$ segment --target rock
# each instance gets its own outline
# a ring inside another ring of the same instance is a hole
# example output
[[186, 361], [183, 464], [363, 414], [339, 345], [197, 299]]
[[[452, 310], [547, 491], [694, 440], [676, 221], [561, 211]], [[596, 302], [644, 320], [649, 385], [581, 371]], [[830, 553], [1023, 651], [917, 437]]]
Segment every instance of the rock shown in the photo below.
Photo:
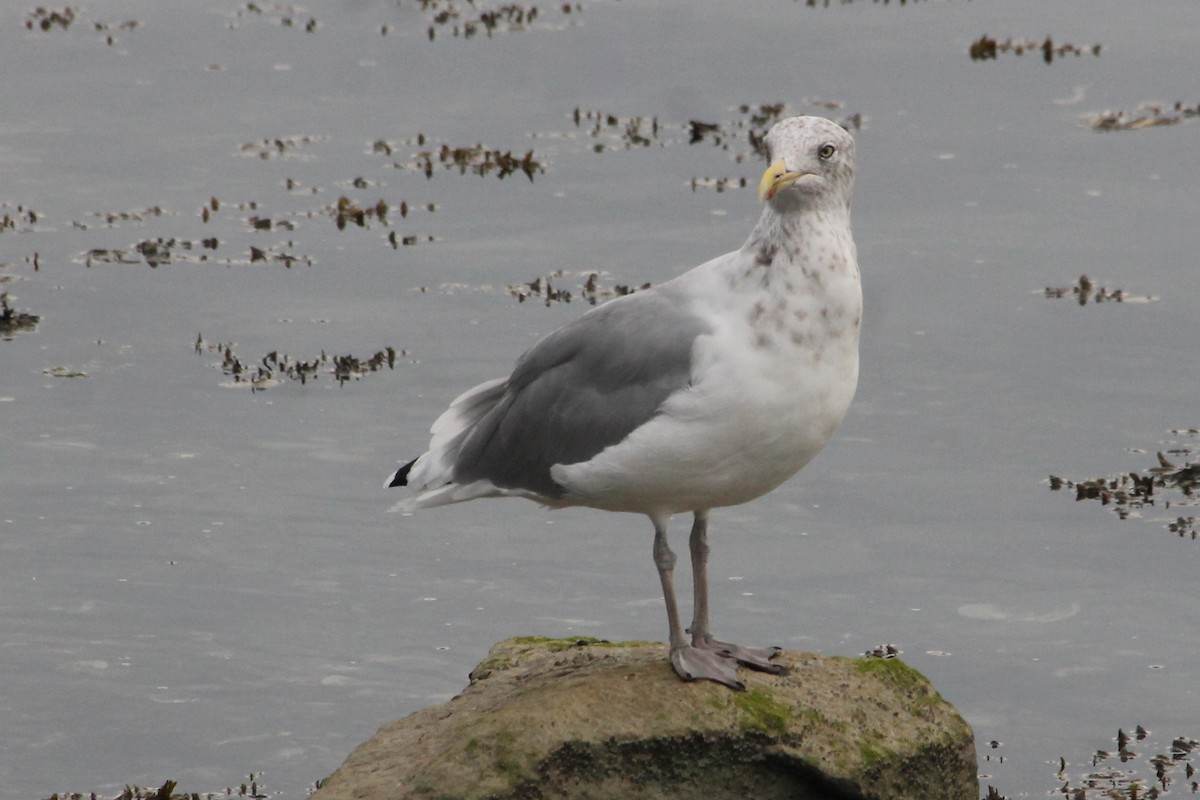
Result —
[[748, 691], [736, 692], [711, 682], [682, 683], [672, 672], [664, 644], [528, 637], [501, 641], [471, 674], [471, 685], [451, 701], [386, 725], [347, 758], [311, 798], [315, 800], [513, 800], [529, 798], [611, 799], [836, 798], [963, 800], [979, 798], [973, 735], [968, 725], [920, 673], [895, 658], [846, 658], [785, 651], [778, 660], [790, 669], [785, 677], [740, 670]]

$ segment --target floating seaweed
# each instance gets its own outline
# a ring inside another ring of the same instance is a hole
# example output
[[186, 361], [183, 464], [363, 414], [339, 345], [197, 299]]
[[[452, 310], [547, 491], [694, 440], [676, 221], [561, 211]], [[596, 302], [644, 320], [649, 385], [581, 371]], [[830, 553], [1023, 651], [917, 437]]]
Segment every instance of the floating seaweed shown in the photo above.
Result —
[[1200, 115], [1200, 104], [1189, 106], [1177, 100], [1174, 104], [1147, 103], [1131, 111], [1120, 110], [1116, 111], [1105, 111], [1088, 115], [1085, 119], [1089, 126], [1095, 130], [1104, 132], [1136, 130], [1154, 127], [1173, 125]]
[[694, 193], [698, 189], [714, 189], [718, 194], [728, 189], [739, 189], [746, 188], [748, 184], [747, 179], [743, 176], [736, 178], [724, 177], [718, 178], [702, 177], [694, 177], [691, 181], [691, 188]]
[[[420, 9], [428, 15], [430, 22], [426, 32], [429, 41], [435, 41], [439, 31], [457, 37], [471, 39], [481, 32], [489, 38], [499, 32], [513, 32], [531, 30], [536, 20], [545, 18], [538, 6], [507, 3], [485, 8], [473, 0], [458, 3], [453, 0], [420, 0]], [[559, 3], [558, 10], [561, 15], [567, 16], [583, 12], [582, 3]], [[539, 26], [544, 28], [562, 27], [561, 23], [544, 22]], [[386, 26], [382, 33], [388, 33]]]
[[128, 248], [93, 248], [79, 255], [75, 260], [89, 268], [96, 264], [134, 264], [145, 263], [153, 268], [168, 264], [182, 262], [196, 264], [216, 261], [223, 264], [267, 262], [279, 263], [289, 268], [298, 263], [311, 267], [314, 263], [311, 257], [292, 254], [288, 249], [295, 245], [290, 241], [267, 247], [249, 246], [247, 258], [231, 259], [215, 259], [209, 251], [216, 251], [222, 243], [218, 237], [208, 237], [198, 240], [157, 237], [138, 241]]
[[[261, 774], [252, 773], [236, 787], [230, 786], [218, 791], [202, 792], [176, 792], [177, 782], [173, 780], [166, 780], [158, 789], [127, 784], [119, 794], [112, 797], [111, 800], [229, 800], [229, 798], [250, 798], [250, 800], [265, 800], [269, 796], [260, 784]], [[52, 794], [47, 800], [99, 800], [97, 793], [66, 792]]]
[[622, 117], [616, 114], [594, 110], [583, 110], [576, 106], [573, 113], [574, 124], [578, 128], [585, 129], [587, 135], [595, 141], [592, 147], [594, 152], [603, 152], [613, 150], [626, 150], [638, 147], [648, 147], [656, 143], [663, 144], [659, 137], [660, 127], [657, 117], [646, 118], [641, 116]]
[[[372, 221], [390, 228], [393, 224], [391, 215], [395, 213], [402, 219], [406, 219], [415, 207], [402, 200], [397, 206], [392, 206], [382, 198], [373, 204], [362, 205], [346, 196], [341, 196], [336, 203], [326, 208], [326, 212], [333, 218], [338, 229], [343, 231], [350, 225], [364, 229], [371, 228]], [[399, 235], [394, 229], [389, 231], [387, 240], [394, 250], [401, 246], [409, 246], [424, 242], [431, 242], [435, 240], [434, 236], [413, 234]], [[419, 208], [431, 212], [436, 211], [436, 204], [430, 203]]]
[[93, 27], [96, 32], [105, 34], [106, 42], [109, 47], [116, 43], [116, 38], [113, 33], [115, 31], [132, 31], [137, 29], [141, 24], [135, 20], [127, 20], [117, 23], [96, 22]]
[[[298, 17], [302, 10], [295, 6], [285, 3], [265, 2], [253, 0], [239, 7], [235, 13], [235, 20], [262, 18], [273, 18], [278, 20], [281, 26], [291, 28], [303, 27], [306, 32], [313, 33], [318, 29], [318, 23], [316, 19], [311, 17], [301, 25]], [[236, 23], [231, 23], [231, 27], [236, 27]]]
[[[92, 212], [87, 216], [97, 219], [106, 227], [113, 228], [117, 227], [123, 222], [142, 223], [149, 219], [163, 216], [167, 213], [160, 206], [153, 206], [148, 208], [117, 212]], [[76, 220], [71, 224], [75, 229], [87, 230], [92, 226], [88, 221]]]
[[374, 219], [383, 224], [387, 225], [387, 217], [390, 209], [388, 204], [382, 199], [378, 200], [375, 204], [362, 207], [345, 196], [341, 196], [338, 200], [329, 210], [339, 230], [345, 230], [347, 223], [351, 223], [361, 228], [367, 228], [369, 220]]
[[1070, 296], [1075, 298], [1079, 305], [1083, 306], [1090, 302], [1096, 303], [1109, 302], [1147, 303], [1158, 301], [1158, 297], [1150, 295], [1145, 296], [1131, 295], [1120, 289], [1111, 290], [1102, 286], [1098, 286], [1086, 275], [1081, 275], [1075, 285], [1064, 287], [1046, 287], [1043, 291], [1045, 298], [1059, 299]]
[[302, 155], [299, 151], [306, 146], [326, 142], [329, 137], [316, 135], [295, 135], [290, 136], [271, 138], [265, 138], [258, 141], [243, 143], [238, 150], [241, 154], [262, 159], [283, 158], [311, 158], [311, 156]]
[[[470, 173], [481, 176], [495, 174], [497, 178], [502, 179], [515, 173], [522, 173], [532, 182], [535, 175], [544, 172], [544, 166], [531, 150], [521, 155], [486, 147], [480, 143], [473, 146], [453, 146], [443, 143], [439, 148], [417, 151], [408, 162], [394, 161], [392, 165], [395, 169], [415, 170], [423, 173], [427, 179], [433, 178], [435, 163], [447, 170], [457, 170], [461, 176]], [[395, 151], [397, 146], [380, 139], [373, 144], [371, 151], [391, 156]], [[424, 146], [427, 140], [424, 134], [418, 134], [416, 141], [418, 147]]]
[[[752, 151], [762, 157], [766, 158], [765, 138], [766, 134], [775, 123], [782, 118], [786, 107], [784, 103], [762, 104], [756, 107], [743, 104], [738, 110], [745, 118], [734, 122], [736, 129], [744, 130]], [[741, 161], [743, 157], [736, 157], [735, 160]]]
[[397, 236], [396, 231], [393, 230], [389, 232], [387, 239], [393, 249], [398, 249], [399, 246], [410, 246], [435, 241], [435, 237], [430, 235], [421, 236], [410, 234], [401, 236]]
[[637, 288], [622, 284], [615, 284], [610, 287], [601, 285], [602, 272], [587, 272], [583, 283], [573, 291], [555, 285], [555, 281], [560, 280], [570, 274], [563, 270], [558, 270], [546, 276], [537, 278], [530, 282], [509, 285], [506, 290], [521, 303], [532, 297], [541, 298], [546, 306], [559, 302], [569, 303], [577, 297], [591, 305], [596, 305], [599, 301], [613, 297], [631, 294], [636, 291], [651, 288], [648, 282]]
[[293, 247], [294, 243], [289, 241], [265, 248], [261, 248], [253, 246], [249, 248], [249, 263], [264, 262], [272, 262], [281, 264], [289, 269], [296, 264], [302, 264], [309, 267], [313, 266], [314, 261], [310, 256], [296, 255], [286, 249]]
[[178, 261], [187, 261], [193, 263], [200, 263], [210, 260], [205, 250], [216, 250], [219, 246], [219, 238], [210, 237], [198, 241], [159, 237], [137, 241], [127, 249], [113, 248], [93, 248], [75, 259], [90, 268], [95, 263], [130, 264], [145, 263], [153, 268]]
[[1000, 41], [985, 35], [969, 46], [969, 55], [972, 60], [982, 61], [996, 59], [1000, 53], [1010, 53], [1020, 56], [1027, 52], [1041, 52], [1044, 63], [1051, 64], [1057, 58], [1061, 59], [1067, 55], [1079, 56], [1089, 52], [1096, 56], [1100, 56], [1102, 45], [1096, 44], [1085, 48], [1069, 43], [1055, 44], [1050, 36], [1041, 41], [1033, 40], [1019, 40], [1010, 38]]
[[397, 358], [406, 356], [407, 352], [389, 346], [364, 359], [351, 355], [329, 356], [324, 350], [310, 361], [299, 360], [272, 350], [256, 362], [244, 362], [236, 355], [234, 343], [207, 343], [199, 334], [193, 348], [197, 354], [218, 353], [222, 358], [220, 365], [223, 373], [231, 377], [233, 381], [224, 385], [236, 387], [247, 386], [253, 391], [259, 391], [280, 384], [284, 378], [306, 384], [310, 380], [315, 380], [322, 374], [331, 375], [341, 386], [351, 380], [358, 380], [385, 367], [394, 369]]
[[[1060, 795], [1068, 800], [1151, 800], [1170, 793], [1177, 783], [1180, 791], [1196, 795], [1200, 790], [1192, 760], [1200, 748], [1200, 741], [1186, 736], [1175, 736], [1168, 744], [1156, 744], [1146, 728], [1136, 724], [1132, 736], [1119, 727], [1115, 740], [1116, 750], [1098, 749], [1080, 766], [1083, 772], [1073, 777], [1070, 773], [1071, 764], [1061, 755], [1057, 760], [1056, 787], [1046, 794]], [[989, 784], [984, 800], [1009, 800]]]
[[[1048, 483], [1052, 491], [1074, 490], [1076, 501], [1097, 500], [1103, 506], [1111, 507], [1121, 520], [1141, 515], [1141, 510], [1148, 507], [1160, 508], [1171, 512], [1164, 527], [1182, 538], [1196, 539], [1199, 533], [1196, 514], [1178, 514], [1178, 508], [1193, 508], [1200, 503], [1200, 460], [1189, 460], [1197, 451], [1192, 445], [1175, 442], [1171, 448], [1157, 452], [1157, 466], [1147, 469], [1144, 473], [1130, 471], [1117, 476], [1074, 481], [1051, 475]], [[1200, 436], [1200, 429], [1172, 430], [1173, 435], [1195, 437]], [[1180, 466], [1171, 458], [1185, 462]]]
[[[1122, 729], [1118, 729], [1116, 739], [1117, 747], [1115, 751], [1097, 750], [1090, 759], [1090, 768], [1073, 780], [1067, 779], [1060, 792], [1072, 800], [1110, 800], [1150, 800], [1170, 791], [1171, 786], [1178, 781], [1183, 783], [1185, 790], [1194, 794], [1200, 789], [1194, 779], [1195, 769], [1191, 763], [1193, 754], [1200, 742], [1185, 736], [1175, 737], [1168, 747], [1152, 748], [1168, 751], [1147, 755], [1130, 748], [1136, 742]], [[1148, 742], [1149, 732], [1140, 725], [1135, 730], [1136, 741], [1144, 747]], [[1060, 761], [1065, 772], [1065, 758]], [[1146, 749], [1143, 753], [1150, 753], [1153, 749]]]
[[89, 377], [87, 372], [80, 370], [75, 370], [62, 365], [43, 369], [43, 374], [53, 377], [66, 378], [80, 378]]
[[31, 30], [39, 29], [44, 32], [50, 31], [56, 27], [67, 30], [76, 19], [76, 10], [66, 5], [61, 11], [39, 7], [29, 13], [25, 23], [26, 29]]
[[35, 330], [41, 320], [40, 316], [12, 308], [9, 303], [9, 296], [7, 292], [0, 292], [0, 339], [12, 340], [15, 334], [21, 332], [27, 332]]
[[0, 220], [0, 233], [11, 232], [19, 233], [32, 231], [40, 217], [39, 213], [22, 205], [11, 206], [7, 203], [0, 203], [0, 211], [4, 212]]

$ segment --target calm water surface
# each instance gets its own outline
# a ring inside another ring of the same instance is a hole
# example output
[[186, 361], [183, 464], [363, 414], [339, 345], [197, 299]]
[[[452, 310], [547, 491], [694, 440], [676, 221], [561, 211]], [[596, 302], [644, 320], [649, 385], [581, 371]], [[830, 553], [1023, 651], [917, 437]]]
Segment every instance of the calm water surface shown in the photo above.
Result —
[[[1193, 2], [857, 2], [816, 9], [793, 2], [584, 2], [569, 15], [552, 3], [525, 29], [456, 37], [416, 3], [356, 0], [303, 6], [118, 2], [80, 8], [67, 28], [15, 7], [0, 12], [0, 217], [0, 292], [43, 321], [0, 347], [0, 797], [24, 798], [176, 779], [187, 792], [220, 789], [255, 771], [266, 790], [296, 798], [383, 723], [454, 695], [492, 642], [516, 633], [662, 639], [666, 632], [645, 519], [495, 500], [400, 518], [379, 483], [396, 461], [421, 452], [431, 420], [460, 390], [505, 372], [522, 348], [584, 307], [516, 300], [505, 287], [566, 269], [555, 285], [578, 292], [584, 272], [602, 271], [601, 286], [662, 281], [742, 242], [758, 212], [752, 190], [717, 191], [699, 178], [756, 181], [763, 165], [747, 153], [742, 107], [786, 102], [787, 113], [862, 114], [855, 222], [867, 302], [861, 390], [839, 436], [803, 474], [761, 501], [713, 515], [714, 625], [736, 639], [848, 655], [894, 642], [976, 728], [983, 778], [1011, 796], [1040, 796], [1055, 788], [1060, 755], [1077, 775], [1122, 727], [1144, 724], [1156, 742], [1200, 733], [1196, 542], [1169, 533], [1161, 506], [1130, 520], [1046, 487], [1049, 474], [1082, 479], [1150, 469], [1179, 429], [1198, 426], [1200, 124], [1098, 134], [1086, 115], [1158, 102], [1199, 103], [1200, 7]], [[230, 384], [217, 343], [251, 366], [273, 351], [294, 359], [403, 350], [395, 366], [340, 386], [328, 372], [254, 392]], [[437, 149], [475, 146], [536, 160], [534, 178], [445, 168]], [[1076, 44], [1086, 50], [1046, 65], [1037, 52], [972, 62], [968, 47], [982, 36]], [[1085, 272], [1099, 285], [1159, 301], [1079, 305], [1042, 296], [1045, 286], [1071, 286]], [[365, 209], [385, 200], [389, 214], [336, 226], [340, 196]], [[728, 138], [688, 145], [690, 119], [720, 124]], [[588, 110], [619, 118], [594, 136]]]

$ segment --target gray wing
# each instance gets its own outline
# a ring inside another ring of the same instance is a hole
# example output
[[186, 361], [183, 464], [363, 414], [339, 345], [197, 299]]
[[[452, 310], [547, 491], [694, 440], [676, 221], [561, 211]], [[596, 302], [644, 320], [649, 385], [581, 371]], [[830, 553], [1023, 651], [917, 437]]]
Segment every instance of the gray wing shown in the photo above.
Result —
[[689, 384], [693, 341], [710, 327], [659, 291], [652, 290], [611, 301], [546, 336], [519, 359], [502, 398], [470, 431], [454, 463], [454, 481], [461, 484], [485, 478], [501, 488], [522, 489], [555, 499], [564, 491], [550, 476], [551, 465], [583, 462], [624, 438], [655, 415], [667, 397]]

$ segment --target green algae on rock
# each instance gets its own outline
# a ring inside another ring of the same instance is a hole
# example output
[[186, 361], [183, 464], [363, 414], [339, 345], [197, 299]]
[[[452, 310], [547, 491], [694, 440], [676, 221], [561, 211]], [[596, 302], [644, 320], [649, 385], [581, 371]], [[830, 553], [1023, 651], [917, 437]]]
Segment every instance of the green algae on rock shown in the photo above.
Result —
[[358, 747], [313, 796], [316, 800], [359, 798], [593, 798], [839, 798], [977, 798], [975, 746], [970, 728], [920, 673], [896, 659], [849, 659], [786, 651], [779, 659], [790, 671], [781, 676], [745, 671], [746, 692], [735, 692], [711, 682], [680, 683], [670, 669], [664, 644], [522, 637], [497, 643], [471, 675], [471, 685], [450, 702], [385, 725], [373, 738]]

